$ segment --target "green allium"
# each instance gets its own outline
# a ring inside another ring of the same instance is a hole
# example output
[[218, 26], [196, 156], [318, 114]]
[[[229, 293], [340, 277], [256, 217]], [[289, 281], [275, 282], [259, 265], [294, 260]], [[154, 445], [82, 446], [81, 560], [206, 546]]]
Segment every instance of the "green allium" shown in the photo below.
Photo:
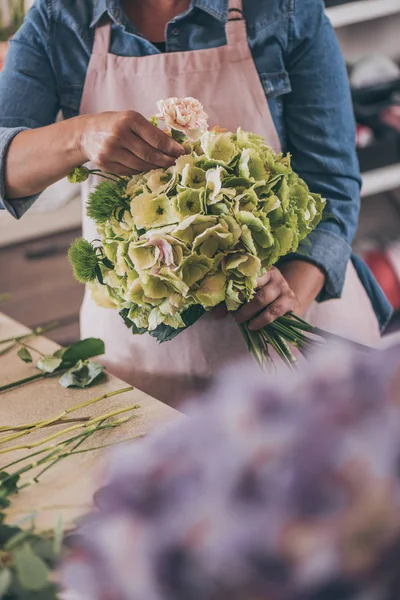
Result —
[[98, 260], [95, 249], [93, 247], [88, 241], [82, 238], [79, 238], [72, 243], [68, 253], [71, 264], [73, 269], [74, 275], [79, 282], [84, 283], [89, 283], [95, 281], [97, 278], [97, 274], [99, 269]]

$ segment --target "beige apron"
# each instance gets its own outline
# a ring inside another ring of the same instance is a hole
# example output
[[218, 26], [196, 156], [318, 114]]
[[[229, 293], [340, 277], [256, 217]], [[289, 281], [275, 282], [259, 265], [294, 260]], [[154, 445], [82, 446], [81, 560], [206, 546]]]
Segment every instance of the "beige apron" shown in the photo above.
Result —
[[[187, 52], [178, 52], [137, 57], [121, 57], [110, 53], [111, 22], [107, 22], [96, 27], [93, 51], [87, 73], [80, 110], [81, 114], [133, 109], [148, 118], [155, 112], [157, 101], [173, 96], [181, 97], [190, 96], [200, 99], [210, 117], [210, 126], [218, 125], [233, 131], [239, 126], [262, 136], [278, 151], [280, 143], [248, 43], [245, 21], [235, 18], [242, 7], [242, 0], [230, 0], [233, 19], [227, 23], [227, 45], [221, 47]], [[199, 388], [225, 363], [242, 355], [247, 356], [247, 351], [238, 328], [230, 316], [218, 321], [208, 314], [172, 341], [161, 345], [148, 335], [133, 336], [124, 324], [117, 311], [98, 307], [86, 291], [81, 313], [81, 337], [97, 336], [102, 338], [106, 345], [105, 363], [109, 371], [153, 396], [174, 406], [190, 390]], [[361, 312], [358, 327], [347, 334], [367, 343], [372, 343], [379, 338], [378, 325], [368, 297], [353, 269], [349, 264], [345, 294], [350, 285], [351, 291], [348, 301], [332, 302], [333, 314], [329, 307], [330, 302], [312, 308], [310, 316], [323, 325], [325, 316], [335, 331], [344, 311], [351, 305]], [[85, 201], [83, 207], [83, 234], [89, 241], [98, 238], [94, 223], [85, 216]], [[92, 178], [84, 190], [84, 199], [96, 180]]]

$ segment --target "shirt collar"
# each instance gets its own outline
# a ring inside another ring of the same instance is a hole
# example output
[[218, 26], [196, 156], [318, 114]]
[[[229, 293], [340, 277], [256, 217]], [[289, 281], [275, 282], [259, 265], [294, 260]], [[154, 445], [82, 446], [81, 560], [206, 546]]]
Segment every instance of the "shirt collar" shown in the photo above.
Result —
[[[112, 20], [117, 23], [121, 24], [122, 14], [122, 9], [119, 0], [95, 0], [94, 3], [93, 17], [89, 27], [95, 27], [98, 23], [103, 15], [107, 12]], [[198, 8], [211, 15], [217, 19], [225, 23], [227, 19], [229, 0], [191, 0], [191, 8]]]

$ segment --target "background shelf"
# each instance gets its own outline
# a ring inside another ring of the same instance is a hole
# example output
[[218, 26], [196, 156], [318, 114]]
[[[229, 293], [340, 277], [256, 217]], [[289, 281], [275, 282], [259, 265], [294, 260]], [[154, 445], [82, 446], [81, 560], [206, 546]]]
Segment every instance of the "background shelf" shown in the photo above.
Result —
[[379, 169], [366, 172], [362, 174], [363, 183], [362, 187], [361, 196], [365, 197], [395, 189], [395, 188], [400, 187], [400, 163]]
[[400, 0], [359, 0], [332, 7], [326, 9], [326, 12], [330, 19], [333, 26], [337, 28], [366, 21], [388, 16], [393, 14], [400, 13]]

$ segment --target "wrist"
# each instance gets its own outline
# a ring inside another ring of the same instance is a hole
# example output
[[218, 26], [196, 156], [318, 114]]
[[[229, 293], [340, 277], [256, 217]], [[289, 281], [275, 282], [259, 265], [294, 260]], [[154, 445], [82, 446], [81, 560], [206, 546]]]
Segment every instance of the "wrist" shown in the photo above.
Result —
[[70, 140], [70, 151], [72, 159], [74, 163], [74, 167], [82, 165], [89, 161], [89, 157], [86, 151], [84, 142], [89, 125], [93, 115], [81, 115], [70, 120], [72, 128], [72, 134]]
[[325, 273], [317, 266], [310, 262], [296, 259], [285, 262], [279, 269], [286, 280], [289, 286], [295, 294], [298, 302], [298, 314], [301, 315], [305, 313], [318, 296], [325, 284]]

